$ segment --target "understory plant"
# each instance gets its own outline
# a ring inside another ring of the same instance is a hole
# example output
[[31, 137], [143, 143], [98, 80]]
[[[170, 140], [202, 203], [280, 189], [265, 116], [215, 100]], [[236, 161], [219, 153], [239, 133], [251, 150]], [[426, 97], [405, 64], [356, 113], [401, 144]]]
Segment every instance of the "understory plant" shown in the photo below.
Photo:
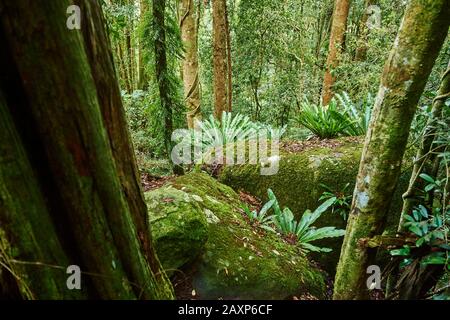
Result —
[[203, 137], [203, 143], [205, 147], [220, 145], [225, 145], [232, 142], [249, 140], [258, 138], [258, 135], [265, 134], [268, 140], [275, 139], [280, 139], [286, 130], [286, 126], [279, 128], [274, 128], [268, 125], [252, 121], [249, 117], [239, 113], [233, 114], [229, 112], [223, 112], [221, 121], [218, 120], [211, 115], [207, 119], [197, 122], [197, 128], [201, 130]]
[[372, 114], [372, 109], [374, 104], [374, 100], [372, 95], [368, 93], [365, 99], [362, 100], [357, 103], [354, 103], [346, 92], [342, 92], [341, 94], [335, 94], [341, 108], [348, 118], [350, 119], [351, 123], [345, 130], [345, 134], [351, 136], [360, 136], [365, 135], [368, 129]]
[[297, 122], [311, 131], [315, 135], [322, 139], [331, 138], [335, 138], [339, 136], [358, 136], [365, 135], [369, 125], [372, 112], [373, 100], [372, 96], [368, 94], [366, 99], [362, 100], [357, 104], [353, 103], [347, 93], [344, 92], [340, 95], [336, 93], [336, 98], [333, 98], [327, 106], [312, 104], [305, 100], [301, 105], [301, 111], [297, 119]]
[[340, 190], [334, 190], [328, 186], [324, 184], [320, 184], [325, 190], [320, 197], [318, 201], [324, 200], [333, 199], [333, 202], [331, 206], [331, 213], [335, 213], [340, 215], [344, 220], [347, 220], [347, 216], [350, 210], [352, 198], [352, 195], [348, 193], [348, 187], [351, 185], [348, 183]]
[[426, 298], [428, 294], [435, 299], [450, 299], [449, 293], [449, 283], [439, 286], [439, 279], [446, 275], [450, 274], [450, 246], [448, 242], [448, 236], [450, 212], [449, 207], [444, 214], [439, 210], [435, 209], [431, 213], [424, 205], [419, 205], [413, 209], [412, 214], [405, 217], [404, 227], [409, 234], [410, 240], [398, 248], [389, 251], [395, 259], [393, 264], [398, 265], [400, 272], [395, 288], [393, 297], [401, 299], [420, 298]]
[[413, 208], [411, 213], [404, 217], [403, 231], [407, 234], [402, 236], [403, 243], [398, 244], [390, 253], [394, 258], [386, 270], [394, 266], [399, 269], [399, 275], [391, 294], [388, 298], [408, 299], [429, 298], [450, 300], [450, 246], [449, 242], [450, 218], [449, 185], [449, 159], [448, 154], [445, 150], [440, 154], [445, 174], [442, 178], [434, 178], [424, 172], [419, 176], [424, 182], [422, 191], [418, 193], [419, 203]]
[[315, 135], [322, 139], [333, 138], [343, 134], [347, 128], [351, 125], [350, 119], [338, 111], [337, 105], [337, 101], [333, 99], [327, 107], [320, 105], [312, 104], [306, 101], [301, 104], [302, 109], [297, 119], [298, 123], [311, 131]]
[[[333, 251], [329, 248], [321, 248], [310, 243], [314, 241], [325, 238], [339, 237], [345, 235], [345, 230], [337, 229], [334, 227], [327, 227], [317, 228], [312, 225], [334, 203], [335, 199], [329, 199], [323, 203], [314, 211], [306, 210], [298, 222], [295, 218], [294, 215], [290, 209], [286, 207], [282, 209], [281, 208], [275, 195], [271, 189], [268, 189], [268, 196], [269, 200], [263, 207], [260, 212], [247, 210], [243, 208], [250, 220], [257, 220], [260, 226], [269, 231], [275, 231], [299, 245], [304, 251], [327, 252]], [[274, 210], [272, 215], [267, 215], [270, 209]]]
[[268, 214], [271, 207], [273, 206], [274, 202], [275, 201], [271, 200], [264, 204], [264, 205], [259, 212], [256, 210], [250, 210], [245, 204], [243, 207], [245, 213], [251, 222], [258, 223], [259, 226], [264, 229], [268, 231], [272, 231], [273, 232], [274, 230], [270, 225], [274, 217], [274, 215], [270, 215]]
[[[189, 147], [191, 151], [200, 150], [201, 154], [207, 157], [213, 154], [217, 148], [225, 148], [225, 146], [230, 146], [234, 143], [260, 139], [275, 140], [280, 140], [283, 135], [286, 131], [286, 126], [279, 128], [274, 128], [268, 125], [252, 121], [249, 117], [239, 113], [233, 114], [229, 112], [223, 112], [222, 117], [220, 121], [215, 118], [211, 115], [207, 118], [196, 122], [196, 129], [185, 130], [185, 135], [180, 135], [179, 138], [183, 139], [181, 143], [189, 143]], [[184, 139], [187, 135], [190, 139]], [[198, 154], [193, 157], [198, 156]]]

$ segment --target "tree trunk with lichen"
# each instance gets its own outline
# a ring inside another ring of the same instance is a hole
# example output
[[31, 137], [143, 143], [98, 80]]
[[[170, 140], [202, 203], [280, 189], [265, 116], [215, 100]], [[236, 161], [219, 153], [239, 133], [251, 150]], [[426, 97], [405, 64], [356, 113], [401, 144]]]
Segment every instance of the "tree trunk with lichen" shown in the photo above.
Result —
[[214, 115], [216, 119], [221, 119], [223, 111], [231, 112], [231, 96], [229, 91], [230, 89], [229, 81], [231, 81], [229, 68], [230, 68], [228, 57], [228, 47], [229, 49], [228, 38], [226, 0], [212, 0], [213, 16], [213, 65], [214, 73], [213, 71], [214, 81]]
[[359, 30], [359, 36], [357, 42], [357, 47], [355, 55], [355, 61], [363, 61], [366, 59], [368, 47], [368, 43], [367, 43], [369, 32], [369, 28], [367, 24], [369, 16], [372, 12], [371, 11], [371, 6], [373, 6], [376, 0], [366, 0], [364, 12], [360, 23]]
[[335, 78], [333, 74], [334, 69], [338, 68], [341, 53], [344, 42], [350, 5], [350, 0], [336, 0], [333, 13], [332, 25], [330, 37], [330, 41], [328, 55], [326, 63], [326, 69], [322, 89], [322, 102], [324, 106], [327, 106], [333, 97], [332, 87], [335, 81]]
[[446, 0], [412, 0], [407, 7], [400, 29], [382, 75], [380, 88], [376, 100], [371, 123], [366, 138], [349, 218], [336, 276], [333, 299], [368, 299], [368, 290], [366, 286], [367, 268], [373, 260], [376, 251], [364, 247], [359, 242], [364, 238], [371, 238], [382, 233], [393, 192], [397, 182], [413, 116], [419, 99], [440, 49], [447, 34], [449, 25], [450, 3]]
[[[110, 45], [104, 26], [104, 20], [99, 1], [79, 0], [74, 2], [82, 8], [82, 30], [67, 30], [65, 10], [72, 4], [68, 0], [52, 1], [0, 1], [1, 16], [0, 35], [7, 49], [1, 52], [2, 76], [0, 86], [0, 112], [2, 147], [0, 159], [0, 190], [1, 260], [8, 260], [7, 271], [15, 276], [23, 298], [81, 298], [92, 297], [104, 299], [168, 299], [173, 297], [173, 291], [152, 249], [146, 208], [141, 191], [112, 58]], [[82, 291], [69, 291], [66, 286], [66, 267], [72, 264], [80, 266], [82, 273]], [[12, 253], [5, 255], [5, 248]]]
[[186, 119], [189, 128], [194, 128], [195, 122], [201, 120], [201, 109], [200, 92], [199, 73], [198, 50], [198, 21], [200, 13], [198, 9], [194, 6], [194, 0], [182, 0], [180, 4], [180, 23], [181, 35], [185, 50], [182, 70], [184, 90], [184, 98], [187, 110]]
[[227, 58], [227, 112], [231, 112], [232, 110], [232, 65], [231, 44], [231, 38], [229, 22], [228, 11], [227, 6], [225, 1], [225, 26], [226, 36]]
[[432, 167], [432, 164], [427, 164], [431, 159], [433, 155], [432, 149], [432, 145], [435, 139], [436, 129], [436, 122], [442, 118], [442, 114], [446, 99], [450, 98], [450, 62], [447, 69], [443, 74], [439, 90], [438, 91], [438, 95], [433, 102], [431, 114], [428, 120], [424, 134], [421, 143], [421, 147], [417, 152], [409, 185], [407, 190], [403, 195], [404, 200], [403, 205], [399, 227], [400, 230], [404, 222], [404, 217], [409, 214], [410, 214], [416, 201], [416, 192], [419, 186], [419, 175], [424, 172], [430, 173], [428, 168]]

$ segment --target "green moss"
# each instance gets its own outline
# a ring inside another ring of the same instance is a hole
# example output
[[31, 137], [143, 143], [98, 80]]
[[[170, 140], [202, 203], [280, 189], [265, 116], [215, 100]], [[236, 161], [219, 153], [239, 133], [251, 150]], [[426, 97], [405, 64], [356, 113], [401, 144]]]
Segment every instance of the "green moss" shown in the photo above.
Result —
[[[325, 292], [325, 282], [324, 275], [312, 265], [296, 247], [286, 243], [274, 234], [263, 232], [250, 226], [248, 222], [244, 220], [239, 209], [241, 205], [238, 195], [229, 187], [219, 183], [207, 175], [199, 173], [194, 173], [177, 179], [169, 186], [165, 186], [156, 192], [161, 195], [172, 195], [175, 189], [181, 194], [195, 201], [195, 206], [190, 200], [186, 203], [179, 202], [181, 215], [186, 211], [186, 206], [200, 210], [208, 221], [208, 240], [201, 256], [195, 263], [195, 272], [193, 276], [193, 286], [200, 298], [207, 299], [227, 298], [234, 299], [281, 299], [305, 293], [309, 293], [323, 299]], [[164, 252], [160, 257], [164, 265]], [[157, 246], [158, 253], [162, 250]], [[151, 207], [149, 212], [155, 212]]]
[[185, 192], [168, 186], [167, 188], [156, 190], [145, 195], [149, 210], [150, 224], [152, 228], [153, 243], [158, 249], [158, 255], [162, 263], [163, 267], [169, 274], [192, 260], [201, 253], [208, 238], [208, 228], [206, 219], [196, 199]]
[[[352, 140], [339, 139], [338, 147], [318, 147], [297, 153], [287, 153], [282, 151], [278, 174], [270, 176], [260, 176], [260, 165], [245, 165], [224, 167], [219, 177], [220, 181], [236, 190], [244, 189], [267, 202], [267, 189], [272, 188], [282, 207], [289, 207], [294, 213], [298, 219], [306, 209], [315, 209], [320, 203], [318, 199], [325, 190], [319, 184], [325, 184], [333, 190], [340, 191], [350, 182], [347, 192], [353, 191], [358, 171], [362, 148], [362, 143]], [[310, 253], [314, 259], [322, 264], [329, 273], [334, 274], [339, 257], [343, 239], [342, 237], [319, 240], [315, 243], [320, 246], [328, 247], [334, 250], [329, 253]], [[391, 230], [395, 230], [398, 222], [402, 203], [402, 191], [406, 189], [409, 178], [409, 174], [404, 174], [394, 195], [394, 199], [388, 223]], [[314, 225], [318, 227], [331, 226], [345, 229], [346, 223], [339, 215], [325, 212]]]

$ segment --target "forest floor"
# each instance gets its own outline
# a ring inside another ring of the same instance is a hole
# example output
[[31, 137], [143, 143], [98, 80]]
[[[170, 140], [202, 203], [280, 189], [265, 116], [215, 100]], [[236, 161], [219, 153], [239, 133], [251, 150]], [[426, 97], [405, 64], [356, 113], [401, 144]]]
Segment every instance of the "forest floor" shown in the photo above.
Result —
[[[280, 146], [281, 150], [288, 153], [297, 153], [318, 147], [323, 147], [336, 148], [348, 142], [362, 142], [362, 137], [347, 137], [343, 139], [323, 139], [313, 138], [305, 140], [289, 140], [281, 141]], [[191, 267], [186, 269], [177, 271], [171, 278], [172, 283], [175, 291], [176, 298], [180, 300], [202, 300], [193, 287], [192, 280], [196, 270]], [[173, 175], [159, 176], [146, 173], [142, 173], [141, 178], [143, 189], [147, 192], [161, 187], [175, 178]], [[248, 206], [249, 210], [260, 210], [262, 206], [262, 201], [250, 193], [243, 190], [239, 190], [239, 196], [241, 201]], [[327, 299], [331, 299], [333, 290], [333, 278], [328, 275], [326, 280], [327, 286]], [[217, 176], [221, 169], [221, 166], [214, 165], [202, 168], [213, 176]], [[288, 298], [294, 300], [313, 300], [318, 299], [311, 295], [307, 295], [295, 296]], [[378, 294], [374, 294], [371, 298], [377, 300], [381, 298]], [[314, 261], [310, 262], [322, 270], [321, 266]], [[248, 220], [243, 210], [242, 213], [244, 219]], [[284, 239], [286, 242], [291, 243], [288, 239]]]
[[[183, 270], [179, 270], [170, 278], [174, 289], [177, 300], [201, 300], [201, 298], [195, 290], [193, 286], [193, 276], [196, 271], [194, 266]], [[174, 176], [167, 176], [159, 177], [148, 174], [141, 174], [142, 184], [145, 191], [150, 191], [159, 188], [174, 179]], [[240, 200], [247, 205], [250, 210], [260, 210], [262, 206], [262, 201], [253, 195], [241, 189], [239, 193]], [[317, 298], [309, 294], [304, 294], [302, 295], [289, 297], [290, 300], [317, 300]], [[327, 298], [330, 299], [332, 294], [333, 286], [332, 278], [328, 276], [326, 280], [327, 286]], [[304, 150], [307, 146], [300, 147], [297, 145], [295, 146], [289, 145], [298, 150]], [[244, 219], [249, 220], [242, 209], [242, 214]], [[321, 268], [315, 261], [311, 261], [317, 268]], [[285, 241], [292, 244], [289, 239], [285, 239]], [[255, 230], [261, 230], [259, 229], [255, 226]], [[190, 265], [197, 265], [194, 263]]]
[[339, 139], [322, 139], [315, 137], [305, 140], [287, 140], [281, 141], [280, 146], [282, 150], [288, 153], [297, 153], [309, 150], [313, 148], [321, 147], [322, 148], [326, 147], [331, 148], [336, 148], [341, 146], [345, 143], [350, 142], [362, 142], [363, 137], [354, 136], [356, 137], [347, 137]]

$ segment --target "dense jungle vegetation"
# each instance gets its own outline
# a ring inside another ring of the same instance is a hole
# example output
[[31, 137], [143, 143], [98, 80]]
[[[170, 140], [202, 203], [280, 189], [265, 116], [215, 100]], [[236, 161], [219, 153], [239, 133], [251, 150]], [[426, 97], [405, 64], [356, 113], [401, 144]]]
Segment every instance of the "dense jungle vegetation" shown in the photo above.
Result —
[[50, 1], [0, 0], [0, 299], [193, 299], [386, 300], [450, 300], [450, 1], [444, 0], [66, 0]]

